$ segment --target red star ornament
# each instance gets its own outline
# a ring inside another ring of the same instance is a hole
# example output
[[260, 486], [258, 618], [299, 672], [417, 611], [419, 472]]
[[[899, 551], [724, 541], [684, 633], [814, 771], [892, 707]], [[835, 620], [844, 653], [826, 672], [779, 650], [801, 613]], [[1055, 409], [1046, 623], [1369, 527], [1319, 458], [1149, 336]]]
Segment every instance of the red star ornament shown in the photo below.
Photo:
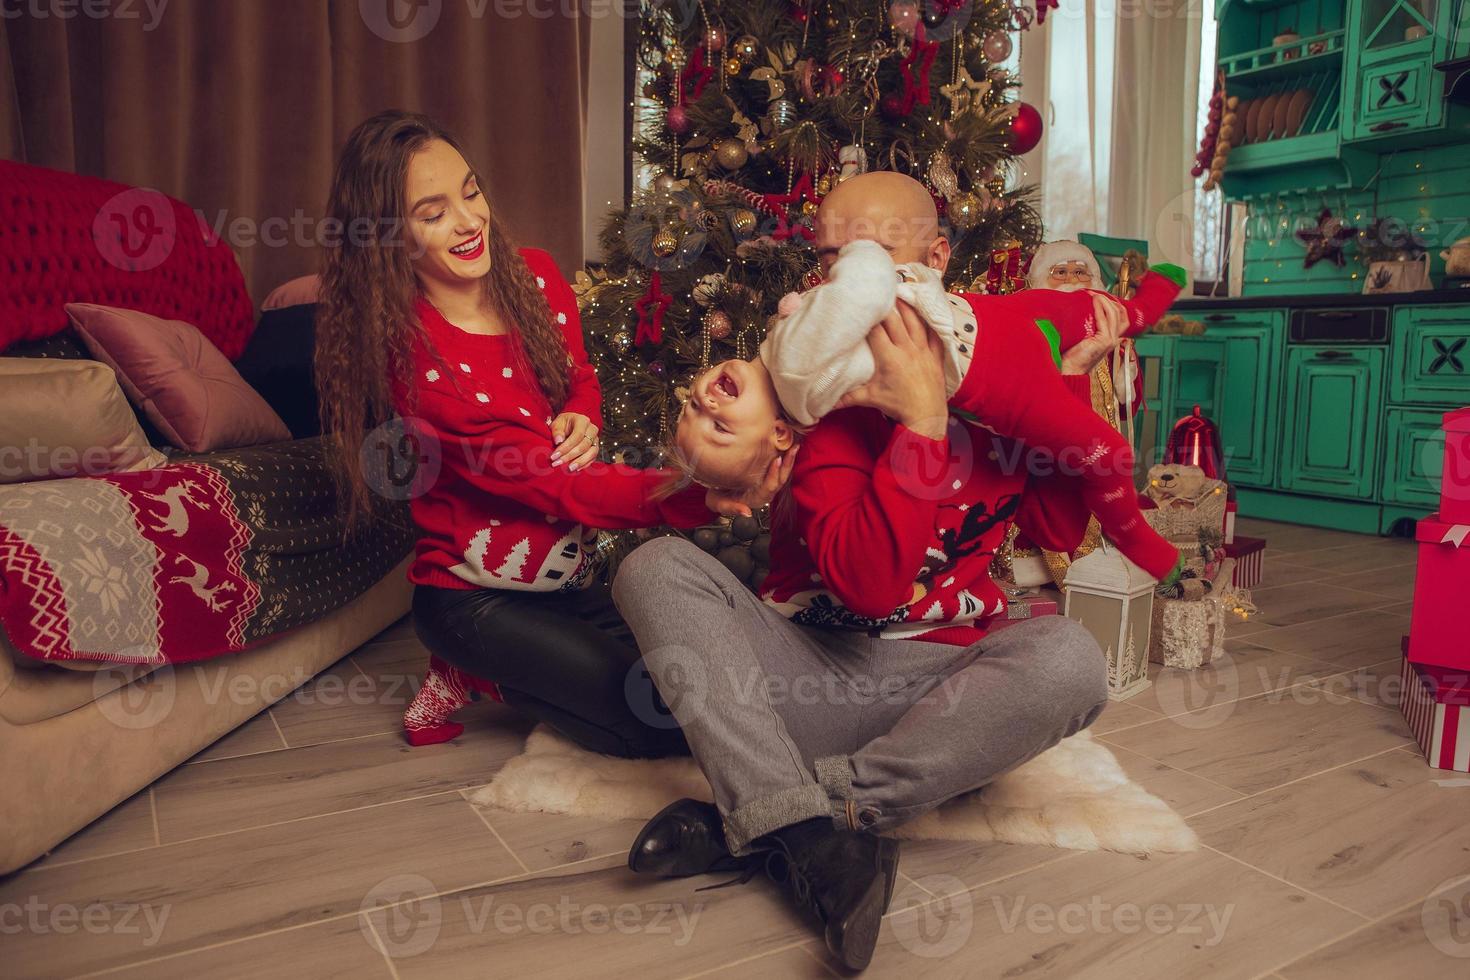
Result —
[[673, 300], [672, 296], [662, 292], [660, 272], [655, 269], [651, 274], [648, 291], [633, 305], [638, 317], [634, 343], [639, 346], [647, 342], [658, 344], [662, 343], [663, 319]]
[[803, 173], [788, 194], [772, 194], [762, 195], [762, 199], [769, 207], [770, 211], [777, 219], [778, 225], [771, 237], [780, 242], [799, 235], [808, 241], [814, 240], [814, 231], [798, 218], [796, 222], [791, 221], [789, 210], [792, 205], [807, 201], [817, 204], [821, 201], [814, 193], [812, 179], [810, 173]]

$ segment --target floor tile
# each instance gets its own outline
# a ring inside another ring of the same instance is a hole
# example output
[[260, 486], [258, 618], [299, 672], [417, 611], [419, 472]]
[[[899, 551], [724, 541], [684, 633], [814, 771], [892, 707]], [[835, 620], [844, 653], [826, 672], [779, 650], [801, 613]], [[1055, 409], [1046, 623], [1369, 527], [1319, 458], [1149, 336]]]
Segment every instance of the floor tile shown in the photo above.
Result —
[[[262, 932], [354, 914], [376, 894], [431, 884], [436, 892], [461, 888], [518, 873], [514, 860], [456, 792], [436, 797], [360, 810], [16, 875], [0, 882], [0, 905], [37, 901], [52, 909], [76, 910], [104, 926], [82, 937], [47, 925], [5, 937], [6, 973], [23, 977], [68, 976], [257, 935]], [[147, 912], [160, 928], [150, 930]]]
[[1403, 980], [1430, 980], [1464, 974], [1470, 959], [1470, 879], [1461, 878], [1434, 894], [1277, 970], [1283, 980], [1341, 980], [1358, 977]]
[[1267, 552], [1283, 556], [1289, 554], [1364, 543], [1375, 540], [1374, 536], [1334, 530], [1284, 524], [1247, 518], [1238, 518], [1236, 526], [1237, 535], [1264, 538], [1267, 542]]
[[397, 734], [346, 740], [180, 768], [157, 783], [154, 790], [161, 840], [166, 843], [449, 791], [487, 782], [506, 760], [521, 751], [527, 725], [507, 727], [438, 745], [411, 747]]
[[400, 980], [485, 976], [488, 963], [496, 976], [534, 976], [538, 978], [637, 977], [641, 980], [681, 977], [726, 966], [736, 958], [757, 956], [814, 938], [814, 930], [770, 883], [759, 877], [748, 884], [698, 893], [699, 881], [636, 877], [620, 866], [577, 874], [523, 879], [372, 912], [368, 915], [382, 934], [396, 937], [388, 947]]
[[[613, 821], [563, 814], [509, 811], [496, 808], [476, 806], [477, 810], [530, 871], [534, 872], [611, 853], [626, 855], [635, 837], [646, 821], [640, 820]], [[473, 795], [468, 789], [463, 795]]]
[[821, 942], [814, 941], [801, 947], [791, 948], [746, 960], [701, 976], [717, 980], [772, 980], [776, 978], [795, 980], [830, 980], [844, 975], [823, 963], [826, 953], [825, 947]]
[[1224, 654], [1206, 666], [1190, 670], [1150, 665], [1151, 686], [1127, 703], [1171, 716], [1240, 698], [1249, 697], [1341, 671], [1342, 667], [1271, 649], [1258, 644], [1254, 638], [1226, 640]]
[[188, 763], [208, 762], [265, 752], [276, 751], [286, 747], [271, 715], [270, 709], [265, 709], [241, 726], [221, 738], [189, 759]]
[[1402, 657], [1342, 672], [1310, 682], [1312, 686], [1346, 697], [1393, 710], [1398, 710], [1403, 685], [1401, 679]]
[[1361, 573], [1380, 572], [1391, 578], [1399, 575], [1403, 566], [1410, 566], [1416, 561], [1417, 553], [1414, 543], [1405, 539], [1389, 538], [1373, 538], [1347, 546], [1297, 553], [1282, 558], [1291, 565], [1309, 568], [1323, 575], [1341, 576]]
[[1399, 714], [1320, 691], [1297, 689], [1230, 702], [1107, 735], [1104, 740], [1243, 793], [1255, 793], [1309, 774], [1396, 747], [1409, 739], [1408, 730]]
[[149, 789], [144, 789], [99, 818], [58, 845], [49, 853], [27, 867], [32, 870], [52, 864], [97, 858], [101, 856], [152, 847], [156, 844], [153, 806]]
[[1388, 752], [1370, 759], [1322, 773], [1220, 808], [1191, 821], [1205, 843], [1298, 886], [1373, 918], [1429, 893], [1454, 867], [1470, 871], [1470, 825], [1464, 818], [1470, 811], [1470, 787], [1440, 787], [1432, 781], [1438, 773], [1407, 753]]
[[1186, 816], [1242, 798], [1241, 793], [1115, 745], [1109, 745], [1111, 750], [1128, 776], [1148, 791], [1161, 799], [1181, 815]]
[[1327, 584], [1354, 589], [1381, 596], [1390, 601], [1401, 602], [1413, 600], [1416, 566], [1411, 564], [1394, 568], [1336, 576], [1321, 580]]
[[1321, 582], [1310, 582], [1252, 590], [1252, 598], [1261, 612], [1254, 618], [1268, 625], [1282, 627], [1304, 623], [1358, 610], [1370, 609], [1383, 603], [1378, 595]]
[[884, 924], [879, 949], [867, 977], [971, 978], [975, 977], [1122, 978], [1141, 980], [1185, 977], [1246, 978], [1258, 976], [1296, 951], [1304, 951], [1345, 932], [1362, 919], [1213, 852], [1147, 859], [1110, 853], [1088, 854], [956, 897], [891, 914]]
[[1094, 735], [1101, 735], [1157, 720], [1160, 716], [1157, 712], [1134, 705], [1131, 700], [1111, 701], [1090, 728]]
[[1381, 610], [1365, 610], [1283, 628], [1249, 638], [1252, 644], [1344, 667], [1358, 667], [1377, 663], [1400, 656], [1402, 652], [1401, 639], [1408, 631], [1410, 618], [1407, 614]]
[[213, 947], [105, 974], [111, 980], [252, 980], [263, 977], [298, 978], [320, 980], [394, 980], [387, 960], [375, 944], [377, 940], [364, 916], [351, 916], [340, 919]]
[[1027, 871], [1057, 860], [1072, 858], [1083, 852], [1048, 846], [991, 842], [923, 840], [904, 840], [900, 857], [900, 873], [926, 894], [940, 896], [970, 889], [980, 885]]

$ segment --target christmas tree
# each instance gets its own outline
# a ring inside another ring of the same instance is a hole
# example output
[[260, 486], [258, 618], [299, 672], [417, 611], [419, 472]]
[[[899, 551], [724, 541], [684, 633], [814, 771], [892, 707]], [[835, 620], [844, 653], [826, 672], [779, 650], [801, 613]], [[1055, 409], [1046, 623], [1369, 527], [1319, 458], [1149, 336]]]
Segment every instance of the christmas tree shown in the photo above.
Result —
[[820, 282], [810, 222], [819, 202], [835, 183], [866, 170], [906, 171], [929, 186], [954, 253], [947, 271], [948, 288], [968, 291], [1009, 290], [1019, 274], [1019, 257], [1042, 240], [1033, 189], [1019, 185], [1015, 158], [1040, 140], [1040, 116], [1019, 100], [1010, 61], [1016, 33], [1043, 19], [1050, 0], [1039, 0], [1036, 11], [1014, 0], [666, 0], [643, 3], [637, 51], [643, 84], [634, 140], [634, 152], [660, 172], [626, 209], [611, 212], [601, 234], [605, 266], [577, 277], [584, 333], [606, 397], [604, 443], [621, 462], [656, 464], [690, 380], [708, 364], [754, 354], [782, 294]]

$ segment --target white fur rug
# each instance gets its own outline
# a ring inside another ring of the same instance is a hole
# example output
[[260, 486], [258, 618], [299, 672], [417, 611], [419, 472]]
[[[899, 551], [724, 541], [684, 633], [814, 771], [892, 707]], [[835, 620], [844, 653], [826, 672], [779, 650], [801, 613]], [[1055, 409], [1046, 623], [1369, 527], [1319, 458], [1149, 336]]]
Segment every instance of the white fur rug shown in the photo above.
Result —
[[[914, 839], [937, 839], [1039, 844], [1082, 850], [1109, 850], [1131, 853], [1195, 851], [1197, 836], [1168, 805], [1130, 780], [1109, 750], [1084, 730], [974, 793], [967, 794], [898, 828], [892, 836]], [[509, 760], [491, 783], [473, 795], [474, 802], [507, 810], [559, 813], [610, 819], [647, 819], [678, 797], [713, 799], [707, 781], [692, 759], [626, 760], [586, 751], [542, 726], [530, 733], [523, 754]]]

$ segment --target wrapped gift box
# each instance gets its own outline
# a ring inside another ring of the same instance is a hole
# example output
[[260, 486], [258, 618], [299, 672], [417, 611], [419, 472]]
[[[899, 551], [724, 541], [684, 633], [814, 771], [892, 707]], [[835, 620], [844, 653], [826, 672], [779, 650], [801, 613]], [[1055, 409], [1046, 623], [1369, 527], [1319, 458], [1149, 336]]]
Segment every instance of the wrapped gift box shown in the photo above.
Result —
[[1441, 500], [1440, 515], [1445, 522], [1453, 524], [1470, 524], [1470, 406], [1447, 413], [1444, 417], [1445, 453], [1441, 484]]
[[1056, 592], [1048, 589], [1035, 594], [1022, 596], [1008, 600], [1005, 615], [990, 622], [987, 629], [992, 633], [1011, 625], [1041, 616], [1058, 614], [1059, 610]]
[[1407, 659], [1403, 660], [1400, 708], [1431, 768], [1470, 773], [1470, 674], [1462, 671], [1413, 663]]
[[1227, 557], [1237, 559], [1232, 583], [1235, 587], [1247, 589], [1257, 587], [1261, 580], [1263, 572], [1263, 561], [1266, 539], [1238, 535], [1233, 541], [1227, 543], [1224, 549]]
[[1155, 597], [1149, 651], [1149, 661], [1170, 667], [1182, 669], [1195, 669], [1206, 665], [1223, 652], [1226, 628], [1225, 607], [1218, 597], [1210, 595], [1199, 599], [1173, 599]]
[[1234, 500], [1227, 499], [1225, 514], [1224, 536], [1223, 540], [1226, 545], [1234, 543], [1236, 539], [1236, 525], [1238, 514], [1238, 503]]
[[1417, 522], [1416, 536], [1419, 550], [1407, 658], [1416, 664], [1470, 671], [1470, 644], [1465, 641], [1464, 602], [1470, 590], [1470, 524], [1443, 522], [1437, 513]]

